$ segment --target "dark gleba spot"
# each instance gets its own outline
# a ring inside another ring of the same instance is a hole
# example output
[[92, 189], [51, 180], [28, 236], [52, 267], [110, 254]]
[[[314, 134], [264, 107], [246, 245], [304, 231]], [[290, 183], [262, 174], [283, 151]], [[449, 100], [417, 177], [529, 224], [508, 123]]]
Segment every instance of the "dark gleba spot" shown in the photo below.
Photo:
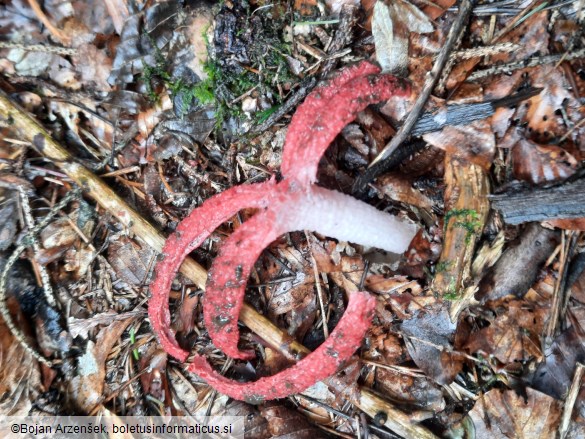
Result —
[[218, 328], [222, 328], [228, 324], [231, 320], [231, 317], [220, 314], [213, 318], [213, 322]]
[[336, 349], [328, 348], [326, 352], [328, 356], [332, 357], [333, 358], [338, 358], [339, 354]]
[[235, 268], [235, 272], [236, 280], [239, 281], [241, 280], [242, 274], [243, 269], [241, 264]]

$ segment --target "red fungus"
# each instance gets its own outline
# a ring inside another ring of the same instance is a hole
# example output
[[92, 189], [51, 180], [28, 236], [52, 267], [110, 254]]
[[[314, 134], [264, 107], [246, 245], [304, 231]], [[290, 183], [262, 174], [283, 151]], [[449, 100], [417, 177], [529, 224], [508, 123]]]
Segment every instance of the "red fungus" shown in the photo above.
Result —
[[[378, 68], [366, 61], [342, 71], [329, 83], [316, 89], [297, 110], [290, 125], [283, 153], [282, 170], [284, 178], [279, 184], [273, 179], [264, 183], [235, 187], [209, 199], [182, 221], [175, 234], [168, 239], [163, 250], [164, 259], [158, 263], [149, 308], [151, 323], [165, 351], [181, 361], [187, 360], [188, 352], [180, 348], [171, 329], [168, 302], [171, 282], [187, 254], [200, 245], [217, 227], [243, 208], [257, 208], [261, 210], [239, 228], [225, 242], [211, 268], [203, 301], [205, 324], [215, 345], [234, 358], [251, 359], [255, 352], [239, 351], [237, 320], [242, 305], [246, 283], [255, 262], [263, 250], [280, 235], [291, 231], [307, 229], [340, 239], [399, 252], [405, 251], [417, 228], [401, 221], [351, 197], [313, 185], [319, 160], [332, 140], [355, 115], [370, 104], [380, 102], [394, 95], [405, 96], [409, 94], [408, 85], [389, 75], [369, 76], [380, 72]], [[279, 398], [302, 391], [316, 382], [334, 373], [358, 348], [369, 326], [375, 301], [365, 293], [353, 293], [350, 297], [347, 310], [330, 337], [315, 351], [293, 366], [273, 376], [249, 383], [241, 383], [226, 379], [213, 370], [204, 357], [195, 354], [190, 368], [217, 390], [237, 399], [252, 401]]]

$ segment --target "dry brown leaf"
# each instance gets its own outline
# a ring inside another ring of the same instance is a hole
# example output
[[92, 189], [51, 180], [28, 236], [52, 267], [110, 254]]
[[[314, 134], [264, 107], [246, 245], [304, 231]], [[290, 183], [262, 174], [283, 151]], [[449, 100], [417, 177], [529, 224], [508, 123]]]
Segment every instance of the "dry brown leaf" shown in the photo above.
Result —
[[371, 159], [381, 151], [387, 142], [395, 133], [395, 129], [377, 112], [369, 108], [357, 114], [356, 120], [365, 131], [372, 143], [371, 150], [372, 155]]
[[83, 86], [89, 89], [94, 89], [101, 92], [109, 92], [111, 88], [107, 80], [111, 72], [112, 61], [103, 50], [98, 49], [94, 44], [83, 44], [77, 48], [77, 53], [73, 58], [73, 62], [80, 77], [80, 81]]
[[169, 385], [166, 372], [168, 357], [166, 353], [155, 344], [150, 344], [147, 351], [142, 353], [139, 360], [139, 369], [146, 371], [139, 376], [143, 391], [147, 394], [152, 396], [158, 400], [164, 402], [166, 407], [170, 407], [172, 414], [173, 406], [171, 393], [169, 390]]
[[439, 384], [449, 384], [460, 371], [463, 365], [462, 355], [450, 352], [451, 344], [456, 327], [451, 321], [447, 307], [436, 304], [434, 307], [418, 311], [411, 319], [403, 321], [401, 329], [406, 338], [406, 345], [409, 353], [418, 367], [423, 370], [425, 374]]
[[564, 180], [574, 174], [578, 166], [577, 160], [570, 154], [563, 149], [555, 145], [540, 145], [527, 139], [519, 139], [512, 150], [513, 170], [515, 178], [535, 184]]
[[484, 120], [479, 120], [463, 126], [448, 126], [439, 132], [428, 133], [423, 136], [424, 140], [436, 147], [444, 150], [447, 156], [463, 161], [463, 162], [476, 164], [487, 170], [491, 167], [495, 151], [495, 137], [490, 124]]
[[535, 359], [540, 361], [542, 357], [540, 334], [542, 333], [549, 310], [544, 308], [532, 307], [525, 301], [514, 300], [509, 302], [503, 302], [501, 307], [495, 310], [497, 315], [490, 325], [471, 335], [465, 347], [471, 353], [480, 353], [494, 356], [500, 361], [505, 364], [516, 362], [524, 362]]
[[340, 272], [331, 273], [330, 276], [337, 285], [341, 287], [345, 291], [350, 292], [357, 291], [363, 277], [364, 263], [361, 256], [356, 256], [352, 257], [348, 256], [346, 257], [342, 257], [341, 262], [341, 268]]
[[385, 368], [378, 367], [376, 370], [376, 389], [393, 401], [397, 401], [405, 405], [410, 409], [429, 411], [431, 413], [436, 413], [442, 411], [446, 407], [441, 388], [426, 377], [416, 377]]
[[[2, 318], [0, 320], [0, 414], [4, 416], [24, 416], [28, 415], [34, 401], [42, 390], [39, 363], [22, 346], [14, 337]], [[25, 323], [15, 301], [9, 299], [7, 306], [13, 311], [12, 315], [16, 315], [16, 324], [19, 328]]]
[[73, 338], [80, 337], [86, 340], [89, 336], [89, 331], [100, 325], [110, 325], [116, 321], [137, 317], [143, 315], [143, 311], [132, 311], [120, 314], [110, 311], [111, 312], [98, 313], [87, 319], [78, 319], [73, 317], [69, 317], [68, 322], [68, 328]]
[[556, 430], [561, 413], [560, 402], [542, 393], [528, 388], [526, 400], [511, 390], [502, 391], [494, 389], [485, 394], [475, 405], [469, 414], [475, 426], [475, 437], [480, 438], [505, 439], [521, 439], [550, 438], [555, 437]]
[[77, 373], [68, 383], [69, 387], [69, 395], [74, 405], [83, 413], [89, 414], [100, 402], [104, 397], [103, 393], [105, 385], [106, 360], [112, 348], [118, 341], [124, 331], [132, 321], [131, 318], [124, 320], [116, 321], [106, 327], [102, 328], [97, 337], [95, 344], [91, 341], [88, 342], [84, 354], [79, 357]]
[[112, 238], [108, 251], [108, 260], [118, 276], [124, 281], [133, 286], [139, 286], [144, 283], [148, 283], [151, 275], [152, 275], [153, 261], [155, 257], [155, 252], [149, 247], [144, 244], [142, 245], [122, 235], [117, 235], [117, 238]]
[[291, 277], [294, 275], [294, 279], [283, 281], [271, 286], [268, 292], [268, 307], [271, 313], [275, 315], [283, 314], [296, 309], [301, 309], [306, 307], [315, 300], [315, 281], [313, 271], [313, 267], [300, 251], [292, 247], [288, 247], [280, 250], [280, 255], [288, 263], [286, 264], [290, 269], [281, 273], [282, 268], [277, 264], [270, 264], [275, 269], [279, 269], [279, 274], [266, 271], [266, 278]]
[[401, 339], [396, 335], [383, 329], [381, 325], [376, 325], [371, 328], [369, 334], [370, 344], [369, 342], [370, 349], [363, 353], [363, 357], [369, 360], [375, 361], [379, 361], [381, 355], [386, 364], [394, 365], [402, 363], [408, 359]]
[[490, 268], [480, 282], [478, 291], [475, 295], [476, 299], [483, 302], [496, 300], [509, 295], [514, 295], [519, 298], [524, 296], [535, 280], [542, 265], [548, 258], [560, 241], [560, 237], [557, 232], [544, 228], [536, 223], [531, 223], [524, 230], [521, 236], [511, 243], [495, 265]]
[[432, 2], [424, 3], [424, 7], [422, 9], [424, 13], [428, 15], [431, 20], [435, 20], [441, 16], [451, 7], [455, 5], [456, 0], [436, 0]]
[[[497, 56], [490, 57], [490, 63], [494, 65], [497, 61], [508, 60], [521, 60], [536, 53], [548, 54], [548, 49], [549, 35], [547, 31], [547, 20], [548, 14], [545, 12], [541, 12], [532, 15], [520, 25], [506, 35], [505, 41], [519, 44], [520, 49], [511, 53], [504, 53]], [[471, 59], [462, 61], [455, 66], [447, 81], [447, 88], [452, 89], [459, 85], [475, 68], [483, 58], [473, 58]], [[487, 40], [484, 26], [474, 26], [475, 37], [480, 41], [484, 41], [488, 44], [496, 41], [491, 41]], [[491, 84], [493, 88], [498, 89], [500, 81], [506, 81], [505, 75], [496, 75]], [[501, 96], [505, 96], [507, 92], [500, 90]], [[490, 94], [486, 91], [486, 97]]]
[[398, 275], [387, 278], [381, 275], [374, 275], [367, 276], [365, 284], [368, 290], [379, 294], [390, 293], [399, 294], [408, 293], [416, 296], [421, 294], [422, 290], [421, 286], [417, 281], [409, 280], [406, 276]]
[[546, 221], [543, 223], [549, 227], [567, 230], [585, 231], [585, 218], [578, 218], [574, 219], [562, 219]]
[[181, 303], [180, 308], [178, 314], [178, 318], [175, 323], [176, 329], [174, 330], [178, 333], [181, 332], [185, 335], [189, 334], [193, 330], [195, 323], [195, 314], [197, 307], [199, 303], [200, 295], [191, 293], [185, 295]]
[[585, 363], [585, 312], [582, 307], [573, 307], [567, 313], [567, 321], [570, 322], [571, 326], [554, 339], [550, 347], [545, 350], [545, 361], [540, 364], [535, 373], [532, 382], [532, 387], [558, 399], [563, 399], [566, 395], [569, 389], [574, 373], [575, 367], [577, 363]]
[[437, 227], [431, 227], [428, 233], [421, 229], [414, 238], [406, 255], [406, 260], [403, 267], [403, 272], [409, 276], [418, 279], [424, 279], [428, 270], [428, 266], [434, 264], [440, 257], [442, 246], [442, 229]]
[[431, 212], [433, 205], [433, 201], [431, 200], [422, 193], [413, 187], [413, 182], [409, 179], [399, 175], [390, 173], [379, 178], [374, 185], [377, 188], [386, 196], [390, 198], [393, 201], [399, 202], [414, 206]]
[[67, 218], [63, 217], [57, 219], [48, 225], [41, 233], [41, 243], [45, 249], [50, 249], [56, 247], [70, 247], [75, 241], [79, 239], [79, 236], [71, 226]]
[[[343, 6], [348, 5], [359, 6], [361, 0], [325, 0], [325, 3], [328, 7], [330, 12], [335, 15], [339, 14]], [[313, 0], [303, 0], [307, 3], [314, 3]]]
[[[329, 407], [337, 409], [342, 409], [339, 399], [335, 393], [323, 382], [319, 382], [312, 386], [296, 398], [299, 404], [302, 409], [300, 411], [304, 413], [313, 424], [323, 425], [334, 428], [340, 424], [339, 419], [335, 420], [330, 417], [330, 410], [323, 406], [313, 402], [314, 399]], [[306, 396], [313, 399], [311, 400], [304, 397]], [[337, 430], [341, 432], [346, 430]]]
[[284, 439], [303, 439], [324, 438], [325, 436], [320, 430], [308, 423], [306, 417], [297, 412], [277, 403], [273, 403], [268, 405], [261, 409], [262, 416], [268, 421], [268, 428], [273, 438]]

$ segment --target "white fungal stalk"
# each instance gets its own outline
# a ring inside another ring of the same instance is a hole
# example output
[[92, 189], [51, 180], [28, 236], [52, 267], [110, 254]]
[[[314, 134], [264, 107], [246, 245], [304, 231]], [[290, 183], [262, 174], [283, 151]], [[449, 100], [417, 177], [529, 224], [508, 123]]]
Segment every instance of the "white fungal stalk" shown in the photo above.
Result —
[[295, 195], [292, 202], [287, 202], [288, 208], [280, 210], [279, 221], [287, 223], [291, 230], [310, 230], [343, 241], [347, 241], [361, 245], [374, 247], [395, 253], [403, 253], [408, 247], [418, 229], [416, 225], [379, 210], [359, 200], [344, 194], [313, 185], [310, 189]]

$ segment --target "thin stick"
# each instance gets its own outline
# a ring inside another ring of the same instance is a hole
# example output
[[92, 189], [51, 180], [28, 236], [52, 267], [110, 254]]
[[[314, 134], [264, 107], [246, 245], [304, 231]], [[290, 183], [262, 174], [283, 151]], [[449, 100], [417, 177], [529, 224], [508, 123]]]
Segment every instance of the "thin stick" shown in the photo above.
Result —
[[558, 142], [559, 144], [561, 143], [572, 134], [575, 130], [579, 128], [585, 124], [585, 118], [583, 118], [576, 124], [571, 128], [560, 138]]
[[[321, 283], [318, 270], [317, 264], [313, 254], [311, 250], [309, 250], [310, 255], [314, 274], [318, 300], [320, 306], [324, 336], [326, 339], [329, 335], [327, 320], [327, 315], [325, 311], [323, 293], [321, 287]], [[304, 232], [310, 248], [311, 240], [309, 232], [305, 230]]]
[[[33, 235], [30, 238], [34, 253], [34, 259], [36, 264], [37, 264], [41, 279], [46, 300], [51, 307], [56, 307], [56, 303], [49, 275], [45, 265], [39, 263], [36, 259], [41, 252], [39, 242], [37, 236]], [[22, 184], [18, 189], [20, 197], [26, 225], [29, 230], [34, 229], [35, 223], [26, 192]]]
[[31, 238], [37, 235], [40, 231], [46, 227], [49, 223], [69, 202], [80, 194], [79, 190], [73, 190], [66, 195], [36, 226], [29, 231], [7, 260], [0, 275], [0, 312], [7, 326], [12, 334], [15, 338], [27, 352], [39, 361], [51, 367], [53, 363], [41, 355], [29, 344], [21, 330], [15, 326], [13, 319], [6, 305], [6, 292], [7, 282], [10, 270], [21, 254], [30, 244]]
[[422, 90], [406, 120], [392, 139], [371, 163], [370, 167], [381, 161], [386, 159], [395, 151], [398, 146], [406, 140], [419, 117], [437, 83], [441, 76], [441, 73], [447, 62], [454, 46], [460, 34], [470, 15], [475, 0], [462, 0], [459, 9], [459, 13], [450, 30], [444, 45], [436, 60], [432, 70], [427, 74], [427, 78]]
[[[74, 162], [72, 156], [50, 136], [48, 132], [23, 110], [0, 91], [0, 124], [10, 124], [10, 128], [16, 132], [20, 138], [29, 140], [40, 154], [52, 159], [58, 167], [83, 188], [85, 192], [103, 208], [107, 210], [144, 242], [158, 252], [162, 251], [165, 239], [158, 230], [145, 220], [98, 177], [82, 165]], [[387, 416], [386, 427], [408, 439], [436, 439], [438, 438], [425, 427], [412, 423], [410, 416], [399, 410], [367, 388], [359, 388], [358, 393], [346, 395], [351, 401], [372, 418], [381, 412]], [[240, 320], [251, 330], [277, 349], [287, 358], [297, 360], [310, 351], [245, 303], [240, 314]], [[206, 288], [207, 270], [190, 258], [186, 258], [179, 270], [203, 290]]]
[[490, 46], [486, 46], [467, 49], [458, 51], [453, 53], [451, 58], [458, 60], [464, 60], [478, 57], [482, 57], [494, 55], [502, 53], [506, 53], [513, 52], [518, 50], [522, 47], [517, 44], [507, 42], [505, 43], [495, 44]]
[[564, 300], [564, 296], [569, 293], [563, 287], [564, 282], [566, 279], [566, 271], [568, 267], [568, 262], [571, 244], [574, 231], [568, 230], [564, 230], [561, 236], [560, 252], [559, 259], [560, 267], [554, 285], [552, 301], [550, 308], [550, 317], [545, 328], [543, 341], [546, 343], [552, 343], [553, 338], [558, 331], [561, 320], [563, 317], [562, 313]]
[[68, 46], [70, 43], [70, 38], [52, 24], [45, 14], [36, 0], [28, 0], [29, 5], [37, 17], [45, 26], [49, 32], [63, 44]]
[[520, 61], [500, 65], [477, 71], [468, 76], [465, 82], [471, 82], [490, 76], [502, 73], [506, 73], [521, 69], [543, 65], [556, 63], [561, 60], [566, 61], [583, 58], [585, 57], [585, 49], [581, 49], [572, 53], [550, 55], [539, 57], [533, 57]]
[[560, 439], [564, 439], [568, 431], [575, 403], [579, 393], [583, 376], [585, 371], [585, 367], [582, 363], [577, 363], [572, 382], [564, 404], [563, 411], [558, 431]]
[[36, 52], [53, 53], [58, 55], [67, 56], [72, 56], [77, 54], [78, 50], [74, 48], [68, 48], [57, 46], [46, 45], [40, 44], [26, 44], [3, 41], [0, 41], [0, 48], [17, 49], [25, 51]]

